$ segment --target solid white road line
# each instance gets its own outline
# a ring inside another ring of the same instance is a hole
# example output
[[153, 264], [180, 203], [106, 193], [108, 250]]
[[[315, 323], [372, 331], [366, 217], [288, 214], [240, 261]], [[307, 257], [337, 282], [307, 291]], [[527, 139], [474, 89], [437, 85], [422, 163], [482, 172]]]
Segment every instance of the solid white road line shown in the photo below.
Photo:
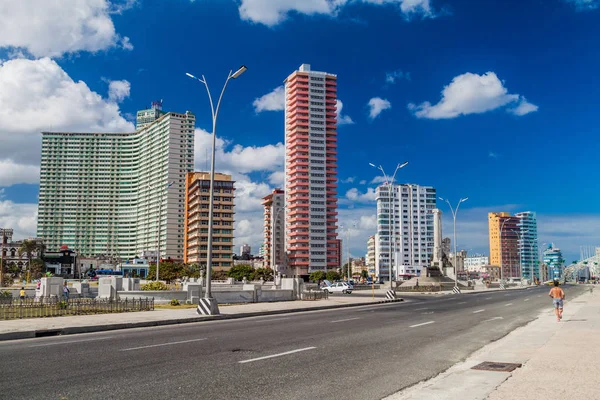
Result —
[[338, 320], [330, 321], [330, 323], [344, 322], [349, 321], [360, 319], [360, 317], [353, 317], [355, 318], [350, 318]]
[[50, 343], [37, 344], [29, 346], [28, 345], [29, 348], [38, 347], [50, 346], [55, 345], [70, 344], [84, 342], [98, 341], [103, 340], [112, 339], [115, 337], [113, 336], [109, 337], [106, 337], [90, 339], [75, 340], [67, 341], [54, 342]]
[[410, 328], [413, 328], [422, 326], [432, 324], [436, 321], [430, 321], [428, 322], [422, 323], [414, 325], [411, 325]]
[[474, 315], [476, 313], [484, 312], [485, 310], [486, 309], [483, 309], [479, 310], [473, 311]]
[[179, 344], [195, 342], [200, 341], [207, 340], [207, 338], [201, 338], [199, 339], [194, 339], [182, 341], [174, 342], [159, 344], [143, 346], [131, 348], [127, 348], [119, 351], [128, 351], [141, 349], [157, 347], [172, 345]]
[[504, 306], [509, 306], [513, 305], [513, 303], [509, 303]]
[[273, 318], [257, 320], [260, 322], [267, 322], [276, 321], [287, 320], [292, 319], [289, 317], [285, 317], [281, 318]]
[[429, 307], [425, 307], [416, 309], [414, 310], [418, 311], [423, 310], [427, 310], [428, 308]]
[[309, 350], [316, 349], [316, 347], [306, 347], [308, 348], [303, 348], [277, 354], [251, 359], [240, 361], [238, 363], [242, 364], [256, 361], [268, 359], [286, 355], [295, 353]]
[[495, 318], [491, 318], [483, 321], [484, 322], [488, 322], [496, 320], [501, 320], [504, 318], [502, 317], [493, 317]]

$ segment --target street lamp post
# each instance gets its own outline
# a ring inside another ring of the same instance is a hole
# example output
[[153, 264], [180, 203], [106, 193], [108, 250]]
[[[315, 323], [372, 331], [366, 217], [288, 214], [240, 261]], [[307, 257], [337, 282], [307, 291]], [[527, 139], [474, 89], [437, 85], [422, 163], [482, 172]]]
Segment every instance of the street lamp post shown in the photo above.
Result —
[[213, 227], [213, 214], [215, 167], [216, 139], [216, 124], [222, 98], [229, 81], [232, 79], [236, 79], [246, 71], [247, 67], [242, 65], [236, 72], [230, 71], [220, 94], [216, 108], [214, 106], [211, 93], [205, 77], [199, 78], [189, 73], [186, 73], [187, 76], [200, 82], [205, 86], [208, 96], [211, 108], [212, 120], [212, 142], [211, 165], [210, 175], [209, 202], [208, 240], [207, 243], [206, 287], [204, 298], [199, 301], [197, 312], [203, 315], [215, 315], [219, 314], [218, 304], [212, 296], [211, 287]]
[[459, 208], [461, 203], [467, 201], [469, 197], [461, 198], [454, 209], [449, 201], [449, 200], [439, 197], [440, 201], [445, 201], [449, 206], [451, 210], [453, 216], [454, 230], [454, 266], [455, 284], [455, 288], [458, 288], [457, 278], [458, 274], [457, 261], [457, 248], [456, 225], [456, 219]]
[[[159, 199], [159, 205], [157, 219], [157, 243], [156, 266], [156, 281], [159, 282], [159, 274], [160, 252], [160, 237], [161, 227], [160, 227], [162, 207], [163, 194], [161, 192], [161, 196]], [[174, 182], [168, 182], [165, 192], [168, 194], [168, 189], [172, 186]]]
[[4, 281], [3, 283], [4, 275], [4, 247], [5, 233], [4, 229], [0, 228], [1, 234], [2, 232], [2, 236], [0, 239], [0, 287], [3, 287]]
[[389, 219], [389, 264], [388, 264], [390, 284], [390, 289], [393, 289], [392, 278], [392, 258], [393, 254], [392, 241], [393, 238], [395, 243], [394, 220], [395, 215], [394, 210], [394, 201], [393, 197], [395, 192], [394, 187], [394, 180], [397, 173], [399, 169], [403, 168], [408, 165], [408, 161], [405, 162], [397, 165], [396, 169], [390, 181], [381, 164], [378, 168], [374, 163], [369, 163], [370, 166], [379, 169], [382, 173], [387, 184], [388, 184], [389, 202], [390, 207], [388, 212], [389, 214], [388, 221]]

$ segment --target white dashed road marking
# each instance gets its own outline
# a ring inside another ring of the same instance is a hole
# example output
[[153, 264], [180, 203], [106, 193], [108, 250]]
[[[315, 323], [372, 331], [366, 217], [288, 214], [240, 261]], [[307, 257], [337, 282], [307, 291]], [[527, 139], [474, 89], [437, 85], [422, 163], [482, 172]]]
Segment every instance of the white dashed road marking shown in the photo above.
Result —
[[436, 321], [427, 321], [429, 322], [421, 323], [422, 324], [411, 325], [410, 328], [413, 328], [422, 326], [432, 324]]
[[513, 303], [509, 303], [504, 306], [509, 306], [513, 305]]
[[122, 349], [121, 351], [128, 351], [141, 349], [157, 347], [172, 345], [179, 344], [194, 342], [200, 341], [207, 340], [207, 338], [202, 338], [198, 339], [195, 339], [182, 341], [174, 342], [159, 344], [143, 346], [131, 348]]
[[360, 317], [355, 317], [353, 318], [344, 319], [331, 321], [329, 322], [331, 323], [343, 322], [350, 321], [360, 319]]
[[496, 320], [501, 320], [504, 318], [502, 317], [493, 317], [495, 318], [491, 318], [483, 321], [484, 322], [488, 322]]
[[251, 359], [240, 361], [238, 363], [242, 364], [256, 361], [268, 359], [282, 356], [296, 353], [309, 350], [316, 349], [316, 347], [306, 347], [308, 348], [303, 348], [277, 354], [262, 357]]
[[473, 311], [474, 315], [476, 313], [484, 312], [485, 310], [486, 309], [483, 309], [479, 310]]

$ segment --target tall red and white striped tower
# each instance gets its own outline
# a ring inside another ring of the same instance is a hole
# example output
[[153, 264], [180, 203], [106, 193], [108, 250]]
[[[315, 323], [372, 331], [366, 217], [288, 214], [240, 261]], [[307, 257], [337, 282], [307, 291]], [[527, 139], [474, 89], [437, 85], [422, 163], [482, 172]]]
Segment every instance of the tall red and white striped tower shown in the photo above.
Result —
[[285, 221], [287, 261], [290, 272], [297, 276], [305, 276], [313, 271], [339, 268], [337, 237], [337, 119], [336, 107], [337, 93], [337, 76], [326, 72], [311, 71], [310, 65], [304, 64], [285, 80], [285, 142], [286, 146], [285, 165], [285, 192], [286, 200]]

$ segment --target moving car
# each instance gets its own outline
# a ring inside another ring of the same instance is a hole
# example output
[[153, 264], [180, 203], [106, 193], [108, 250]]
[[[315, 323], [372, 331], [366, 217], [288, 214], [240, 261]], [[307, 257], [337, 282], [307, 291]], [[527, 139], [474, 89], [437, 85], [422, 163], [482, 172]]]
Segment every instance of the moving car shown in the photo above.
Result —
[[325, 285], [322, 287], [323, 291], [327, 292], [328, 293], [338, 293], [340, 292], [346, 294], [351, 294], [353, 289], [353, 286], [345, 282], [337, 282], [330, 285]]

